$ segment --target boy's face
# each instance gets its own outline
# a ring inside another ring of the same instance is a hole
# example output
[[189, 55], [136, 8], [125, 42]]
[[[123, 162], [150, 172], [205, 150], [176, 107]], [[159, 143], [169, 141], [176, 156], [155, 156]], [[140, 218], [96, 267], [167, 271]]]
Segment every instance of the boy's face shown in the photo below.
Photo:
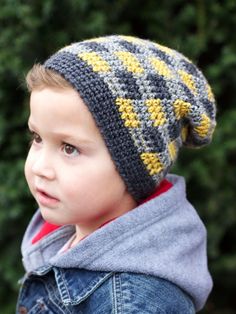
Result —
[[135, 202], [127, 191], [122, 179], [116, 170], [102, 137], [90, 113], [77, 92], [72, 89], [62, 89], [47, 88], [40, 90], [35, 90], [31, 93], [29, 127], [32, 133], [33, 141], [25, 165], [25, 174], [29, 187], [41, 210], [42, 215], [45, 220], [58, 225], [73, 224], [89, 229], [94, 230], [103, 223], [128, 211], [136, 206]]

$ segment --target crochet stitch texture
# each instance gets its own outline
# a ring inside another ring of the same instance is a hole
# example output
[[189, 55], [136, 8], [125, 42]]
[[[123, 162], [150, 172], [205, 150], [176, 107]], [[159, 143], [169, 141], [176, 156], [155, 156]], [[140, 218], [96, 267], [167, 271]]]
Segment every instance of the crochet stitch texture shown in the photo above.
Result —
[[163, 178], [167, 174], [177, 157], [179, 149], [182, 145], [197, 147], [208, 144], [211, 139], [216, 124], [215, 119], [216, 110], [214, 96], [207, 81], [199, 69], [188, 59], [179, 52], [156, 43], [130, 36], [112, 35], [83, 41], [66, 46], [53, 55], [45, 62], [44, 66], [62, 75], [78, 92], [90, 111], [103, 137], [114, 162], [129, 191], [138, 202], [152, 193]]

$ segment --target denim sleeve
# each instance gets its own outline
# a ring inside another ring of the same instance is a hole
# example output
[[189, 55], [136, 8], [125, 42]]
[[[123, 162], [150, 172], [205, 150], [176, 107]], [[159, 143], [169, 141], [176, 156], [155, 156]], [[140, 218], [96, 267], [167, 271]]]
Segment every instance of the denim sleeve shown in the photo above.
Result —
[[123, 273], [119, 274], [115, 274], [113, 278], [113, 308], [117, 308], [114, 313], [136, 314], [138, 313], [147, 314], [145, 313], [154, 314], [191, 314], [195, 313], [195, 309], [193, 303], [188, 295], [175, 285], [163, 279], [151, 276], [136, 274]]

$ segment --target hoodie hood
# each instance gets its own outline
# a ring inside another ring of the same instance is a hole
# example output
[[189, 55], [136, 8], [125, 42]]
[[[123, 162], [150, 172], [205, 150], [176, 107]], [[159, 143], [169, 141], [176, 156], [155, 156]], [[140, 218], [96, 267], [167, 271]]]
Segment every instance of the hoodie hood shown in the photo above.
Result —
[[174, 185], [171, 189], [157, 197], [137, 207], [131, 211], [117, 218], [91, 234], [74, 247], [62, 254], [56, 254], [76, 230], [73, 226], [63, 226], [43, 238], [38, 242], [32, 245], [32, 239], [38, 232], [44, 222], [39, 211], [37, 211], [27, 229], [22, 244], [23, 265], [28, 273], [40, 267], [48, 265], [64, 268], [76, 268], [97, 271], [141, 273], [158, 277], [171, 281], [181, 288], [192, 297], [196, 310], [200, 310], [204, 305], [212, 287], [212, 281], [207, 266], [206, 243], [206, 229], [195, 210], [186, 198], [186, 191], [184, 178], [174, 175], [168, 175], [167, 179]]

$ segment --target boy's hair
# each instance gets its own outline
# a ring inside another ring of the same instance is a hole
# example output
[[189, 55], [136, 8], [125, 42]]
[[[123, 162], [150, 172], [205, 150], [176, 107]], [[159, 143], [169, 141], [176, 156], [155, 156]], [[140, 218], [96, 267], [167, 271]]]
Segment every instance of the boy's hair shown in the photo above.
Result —
[[39, 64], [35, 64], [31, 70], [27, 73], [26, 80], [26, 84], [29, 92], [31, 92], [38, 89], [40, 90], [47, 87], [52, 88], [57, 88], [62, 89], [71, 88], [72, 86], [69, 82], [65, 80], [62, 76], [54, 71], [51, 70], [44, 67], [43, 65]]
[[60, 50], [48, 59], [42, 66], [36, 65], [27, 76], [27, 83], [30, 91], [38, 88], [49, 87], [66, 88], [71, 86], [78, 92], [91, 113], [102, 135], [113, 160], [130, 193], [136, 201], [140, 201], [152, 193], [163, 178], [167, 174], [177, 157], [179, 148], [183, 145], [194, 147], [199, 147], [210, 142], [216, 124], [215, 119], [216, 110], [214, 97], [206, 79], [198, 68], [188, 59], [178, 52], [153, 42], [129, 36], [113, 35], [88, 40], [72, 44]]

